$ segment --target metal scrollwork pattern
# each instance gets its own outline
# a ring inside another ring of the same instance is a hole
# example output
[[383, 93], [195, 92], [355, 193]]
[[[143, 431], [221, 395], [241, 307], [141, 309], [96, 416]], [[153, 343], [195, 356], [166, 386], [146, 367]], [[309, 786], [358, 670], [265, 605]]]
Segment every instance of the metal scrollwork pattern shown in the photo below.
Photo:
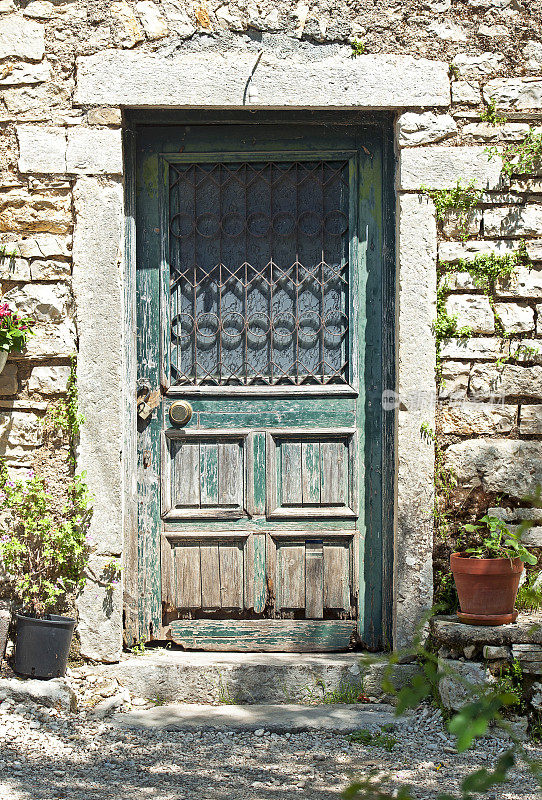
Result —
[[348, 256], [349, 249], [348, 161], [318, 161], [187, 164], [170, 165], [170, 214], [171, 380], [173, 385], [251, 385], [347, 383], [348, 379]]

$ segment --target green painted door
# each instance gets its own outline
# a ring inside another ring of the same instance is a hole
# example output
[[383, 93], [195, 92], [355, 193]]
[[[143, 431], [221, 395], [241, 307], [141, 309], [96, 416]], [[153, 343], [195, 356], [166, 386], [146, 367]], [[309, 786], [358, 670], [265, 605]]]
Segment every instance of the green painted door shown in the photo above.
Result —
[[344, 125], [239, 123], [142, 126], [137, 133], [137, 272], [139, 440], [139, 635], [203, 649], [326, 650], [346, 648], [354, 636], [375, 643], [381, 629], [382, 582], [381, 509], [382, 252], [383, 248], [382, 134], [378, 128]]

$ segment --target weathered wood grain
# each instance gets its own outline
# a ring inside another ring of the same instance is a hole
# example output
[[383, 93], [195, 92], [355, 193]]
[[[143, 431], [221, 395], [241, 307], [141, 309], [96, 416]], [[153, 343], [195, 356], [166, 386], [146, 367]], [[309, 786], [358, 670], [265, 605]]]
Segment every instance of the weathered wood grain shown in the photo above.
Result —
[[244, 584], [243, 561], [243, 545], [235, 541], [233, 542], [220, 542], [219, 547], [220, 579], [221, 605], [223, 609], [241, 609], [244, 605]]
[[207, 609], [219, 609], [221, 605], [220, 574], [219, 559], [219, 547], [217, 541], [211, 542], [205, 542], [200, 540], [201, 586], [202, 608]]
[[322, 541], [316, 541], [307, 541], [305, 547], [306, 569], [306, 580], [305, 578], [306, 589], [305, 616], [309, 619], [323, 619], [323, 546]]
[[302, 443], [302, 505], [318, 505], [321, 501], [321, 494], [320, 490], [321, 478], [320, 453], [320, 442], [316, 441], [307, 441]]
[[301, 443], [293, 441], [283, 441], [280, 446], [280, 474], [279, 483], [281, 487], [281, 495], [282, 505], [301, 505], [302, 500], [301, 471]]
[[277, 549], [278, 563], [278, 604], [280, 609], [301, 609], [305, 607], [305, 546], [301, 543], [282, 542]]
[[243, 504], [244, 488], [244, 477], [242, 451], [238, 442], [228, 442], [218, 442], [218, 491], [219, 505], [229, 507], [239, 507]]
[[347, 544], [324, 544], [323, 553], [323, 573], [324, 595], [324, 607], [330, 609], [350, 610], [350, 601], [349, 580], [350, 570], [348, 560], [349, 549]]
[[176, 606], [183, 609], [196, 609], [202, 606], [201, 579], [200, 546], [196, 543], [184, 543], [175, 547], [175, 572]]
[[218, 503], [218, 444], [214, 442], [201, 442], [200, 447], [200, 463], [201, 485], [200, 487], [201, 507], [216, 507]]
[[347, 649], [355, 626], [354, 620], [314, 620], [298, 621], [269, 619], [259, 621], [233, 620], [176, 620], [161, 632], [163, 636], [188, 649], [202, 649], [211, 651], [296, 652], [333, 652]]

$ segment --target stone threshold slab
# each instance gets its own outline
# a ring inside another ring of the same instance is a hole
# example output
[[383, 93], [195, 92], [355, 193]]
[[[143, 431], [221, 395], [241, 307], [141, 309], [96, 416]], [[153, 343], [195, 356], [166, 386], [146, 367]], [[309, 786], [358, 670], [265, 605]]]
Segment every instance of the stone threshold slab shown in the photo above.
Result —
[[360, 729], [375, 730], [398, 721], [391, 706], [381, 704], [360, 706], [344, 704], [316, 706], [290, 705], [237, 705], [211, 706], [199, 704], [169, 704], [148, 709], [116, 714], [111, 721], [116, 727], [126, 728], [191, 731], [195, 730], [250, 731], [264, 730], [274, 733], [293, 733], [307, 731], [321, 731], [347, 734]]
[[499, 626], [479, 626], [460, 623], [455, 616], [448, 615], [434, 617], [430, 622], [431, 633], [438, 642], [450, 646], [457, 646], [461, 647], [472, 644], [485, 644], [493, 646], [516, 644], [542, 644], [542, 614], [533, 614], [531, 615], [520, 615], [516, 623]]

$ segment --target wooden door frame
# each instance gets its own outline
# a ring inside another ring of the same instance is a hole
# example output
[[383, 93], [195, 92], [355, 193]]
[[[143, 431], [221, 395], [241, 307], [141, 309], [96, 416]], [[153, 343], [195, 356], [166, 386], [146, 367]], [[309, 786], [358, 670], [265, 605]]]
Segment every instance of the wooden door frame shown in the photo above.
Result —
[[[393, 119], [391, 112], [371, 113], [336, 111], [300, 112], [231, 111], [217, 112], [191, 110], [182, 112], [144, 111], [126, 113], [124, 146], [126, 167], [126, 196], [125, 328], [129, 344], [125, 357], [126, 399], [126, 451], [134, 453], [135, 411], [129, 387], [135, 392], [137, 367], [134, 348], [136, 303], [135, 292], [136, 251], [135, 246], [135, 216], [136, 202], [135, 179], [135, 131], [137, 126], [179, 125], [194, 122], [216, 125], [239, 121], [241, 115], [251, 122], [273, 122], [283, 124], [341, 122], [376, 129], [381, 133], [383, 150], [382, 169], [382, 248], [371, 254], [373, 274], [380, 274], [382, 371], [377, 391], [369, 392], [366, 402], [371, 431], [365, 438], [366, 463], [370, 465], [366, 488], [365, 508], [367, 513], [366, 537], [360, 537], [360, 573], [363, 564], [364, 579], [360, 581], [365, 593], [359, 597], [358, 620], [364, 620], [364, 630], [358, 630], [364, 644], [374, 650], [391, 645], [393, 637], [393, 571], [395, 504], [395, 414], [393, 410], [382, 411], [382, 390], [396, 388], [395, 354], [396, 350], [395, 300], [396, 294], [395, 226]], [[141, 558], [138, 539], [137, 506], [134, 519], [133, 488], [128, 485], [125, 492], [127, 521], [124, 553], [125, 621], [127, 642], [138, 641], [141, 633], [138, 617], [137, 601], [142, 589], [138, 564]], [[365, 375], [368, 386], [375, 375]]]

